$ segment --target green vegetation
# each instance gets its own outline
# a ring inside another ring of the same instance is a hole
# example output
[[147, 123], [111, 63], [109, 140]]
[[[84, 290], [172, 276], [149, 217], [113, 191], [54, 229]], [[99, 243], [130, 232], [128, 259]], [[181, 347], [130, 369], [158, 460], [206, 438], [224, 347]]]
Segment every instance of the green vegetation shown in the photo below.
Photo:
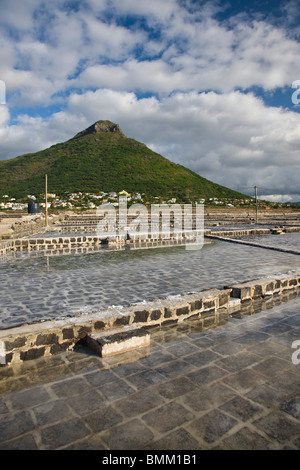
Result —
[[217, 197], [222, 198], [245, 198], [243, 194], [231, 190], [227, 188], [211, 182], [183, 166], [174, 163], [149, 149], [145, 145], [125, 136], [117, 125], [107, 121], [99, 121], [92, 126], [78, 134], [67, 142], [56, 144], [45, 150], [20, 156], [10, 160], [0, 161], [0, 196], [6, 194], [18, 198], [22, 198], [29, 194], [37, 195], [44, 192], [45, 173], [48, 175], [48, 190], [59, 195], [81, 191], [94, 193], [126, 190], [130, 193], [143, 193], [151, 197], [158, 196], [165, 199], [176, 198], [178, 202], [187, 202], [201, 198]]

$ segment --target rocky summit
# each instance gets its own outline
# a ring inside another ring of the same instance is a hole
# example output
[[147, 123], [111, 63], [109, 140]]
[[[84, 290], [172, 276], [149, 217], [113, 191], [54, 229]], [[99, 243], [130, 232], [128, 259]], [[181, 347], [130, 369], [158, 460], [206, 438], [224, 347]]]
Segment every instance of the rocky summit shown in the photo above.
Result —
[[123, 133], [119, 125], [120, 124], [116, 124], [109, 121], [101, 121], [101, 120], [96, 122], [92, 125], [86, 129], [80, 132], [76, 135], [75, 134], [74, 139], [82, 137], [85, 135], [92, 134], [97, 134], [105, 132], [109, 133], [113, 133], [120, 136], [126, 137]]

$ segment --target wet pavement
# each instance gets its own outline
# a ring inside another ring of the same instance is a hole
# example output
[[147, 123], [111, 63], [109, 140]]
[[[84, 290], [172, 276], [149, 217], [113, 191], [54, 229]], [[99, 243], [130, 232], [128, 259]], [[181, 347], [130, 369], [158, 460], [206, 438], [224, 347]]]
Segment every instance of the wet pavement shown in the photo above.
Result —
[[[0, 281], [1, 285], [0, 300], [0, 328], [5, 329], [23, 324], [91, 312], [96, 309], [105, 309], [113, 305], [128, 305], [139, 302], [213, 288], [217, 288], [255, 278], [262, 278], [299, 269], [299, 256], [255, 247], [224, 242], [215, 241], [199, 250], [186, 251], [185, 247], [177, 247], [114, 251], [104, 249], [100, 252], [85, 254], [57, 256], [36, 256], [26, 253], [13, 256], [9, 255], [0, 258]], [[296, 247], [300, 239], [300, 234], [288, 234], [283, 236], [272, 236], [273, 243], [284, 242]], [[268, 237], [260, 237], [261, 244]]]
[[269, 245], [275, 247], [279, 248], [299, 250], [300, 248], [300, 232], [285, 234], [277, 235], [254, 236], [242, 237], [238, 237], [239, 239], [256, 243], [260, 243], [267, 246]]
[[203, 332], [196, 321], [186, 321], [177, 325], [151, 329], [151, 347], [108, 359], [101, 359], [81, 345], [74, 351], [13, 366], [0, 368], [0, 449], [53, 449], [146, 450], [259, 449], [300, 449], [300, 356], [300, 334], [300, 294], [288, 302], [262, 306], [257, 303], [257, 314], [247, 315], [246, 309], [236, 313], [223, 325]]

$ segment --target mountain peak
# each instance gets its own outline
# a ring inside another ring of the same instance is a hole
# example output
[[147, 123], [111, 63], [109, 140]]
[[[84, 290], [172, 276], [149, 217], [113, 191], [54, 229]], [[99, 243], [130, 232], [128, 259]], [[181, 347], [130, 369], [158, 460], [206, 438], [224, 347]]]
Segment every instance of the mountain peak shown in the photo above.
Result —
[[118, 124], [107, 120], [96, 122], [66, 142], [54, 145], [47, 149], [0, 162], [0, 194], [10, 194], [16, 197], [25, 197], [29, 194], [38, 195], [44, 191], [44, 176], [47, 172], [51, 192], [60, 195], [77, 192], [98, 194], [102, 192], [108, 193], [112, 191], [119, 192], [124, 189], [129, 192], [144, 194], [150, 198], [160, 198], [167, 201], [174, 197], [181, 203], [189, 203], [201, 198], [218, 197], [242, 197], [243, 195], [211, 182], [181, 165], [177, 165], [150, 149], [146, 145], [124, 135]]
[[125, 136], [120, 127], [119, 124], [117, 124], [107, 120], [99, 120], [92, 125], [86, 129], [80, 132], [73, 137], [75, 139], [87, 135], [91, 134], [112, 133], [125, 137]]

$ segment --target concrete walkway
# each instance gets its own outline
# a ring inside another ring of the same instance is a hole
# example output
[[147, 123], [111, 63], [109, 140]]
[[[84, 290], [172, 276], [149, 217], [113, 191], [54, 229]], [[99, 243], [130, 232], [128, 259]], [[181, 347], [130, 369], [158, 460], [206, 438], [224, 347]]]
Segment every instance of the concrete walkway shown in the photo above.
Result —
[[176, 326], [151, 330], [151, 348], [109, 359], [103, 360], [81, 346], [76, 351], [0, 369], [0, 449], [66, 449], [133, 450], [138, 449], [159, 450], [242, 449], [300, 449], [300, 362], [300, 344], [293, 350], [292, 343], [300, 338], [300, 296], [286, 303], [281, 303], [270, 309], [246, 317], [246, 311], [240, 311], [224, 325], [202, 332], [196, 322], [187, 321]]

